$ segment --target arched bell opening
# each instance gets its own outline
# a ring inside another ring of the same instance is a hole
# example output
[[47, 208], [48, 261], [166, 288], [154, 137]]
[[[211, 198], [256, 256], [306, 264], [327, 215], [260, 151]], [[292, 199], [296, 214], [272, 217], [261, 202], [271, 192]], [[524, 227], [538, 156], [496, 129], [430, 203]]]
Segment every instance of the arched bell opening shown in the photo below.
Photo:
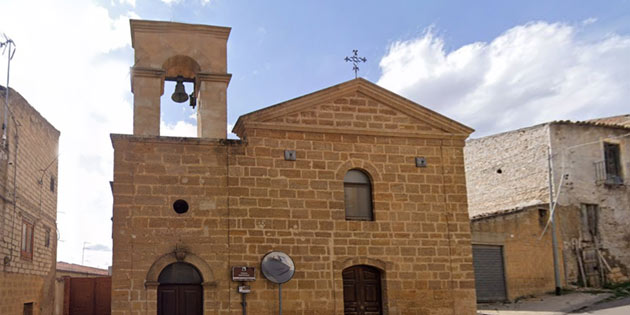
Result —
[[202, 288], [203, 279], [201, 273], [193, 265], [183, 262], [175, 262], [165, 267], [160, 273], [158, 278], [157, 311], [157, 315], [199, 315], [203, 314], [203, 286]]

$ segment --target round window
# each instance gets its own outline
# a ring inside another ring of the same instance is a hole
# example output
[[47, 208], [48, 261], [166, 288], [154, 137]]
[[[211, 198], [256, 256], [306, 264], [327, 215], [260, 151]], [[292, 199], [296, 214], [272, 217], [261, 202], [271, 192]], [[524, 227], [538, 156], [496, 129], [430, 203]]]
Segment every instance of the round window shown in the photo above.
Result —
[[176, 200], [173, 204], [173, 208], [176, 213], [181, 214], [185, 213], [189, 210], [189, 206], [187, 202], [184, 200], [183, 200], [179, 199], [181, 200]]

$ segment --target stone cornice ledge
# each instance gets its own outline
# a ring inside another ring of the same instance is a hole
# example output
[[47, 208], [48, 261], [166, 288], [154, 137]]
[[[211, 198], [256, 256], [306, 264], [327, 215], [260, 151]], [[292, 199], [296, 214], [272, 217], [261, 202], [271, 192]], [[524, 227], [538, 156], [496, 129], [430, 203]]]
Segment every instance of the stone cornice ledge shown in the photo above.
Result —
[[[161, 69], [135, 67], [130, 67], [131, 77], [131, 92], [134, 93], [134, 86], [133, 82], [135, 77], [154, 78], [158, 78], [162, 80], [167, 72]], [[164, 94], [164, 85], [162, 81], [160, 89], [160, 95]]]
[[220, 82], [224, 82], [228, 85], [231, 79], [232, 75], [233, 74], [225, 73], [197, 73], [196, 76], [196, 80], [201, 81]]
[[162, 69], [149, 68], [137, 67], [131, 67], [130, 70], [132, 77], [136, 76], [147, 77], [161, 77], [165, 76], [166, 72]]
[[365, 135], [389, 137], [429, 138], [432, 139], [458, 139], [465, 140], [470, 135], [466, 134], [448, 134], [419, 132], [402, 132], [397, 130], [393, 131], [353, 128], [355, 129], [330, 127], [313, 126], [309, 126], [290, 124], [284, 124], [280, 125], [275, 123], [245, 122], [240, 126], [239, 130], [235, 130], [237, 134], [248, 129], [261, 129], [287, 131], [309, 132], [320, 133], [329, 133], [355, 135]]
[[207, 138], [185, 137], [159, 136], [142, 136], [138, 135], [118, 134], [110, 134], [111, 141], [114, 143], [117, 141], [142, 142], [147, 143], [159, 143], [182, 144], [180, 143], [189, 144], [203, 144], [226, 145], [238, 145], [242, 143], [242, 140], [232, 139]]
[[160, 33], [177, 32], [181, 32], [212, 35], [219, 38], [227, 40], [231, 31], [231, 27], [214, 26], [210, 25], [194, 24], [161, 21], [141, 20], [130, 19], [130, 26], [132, 37], [132, 47], [134, 47], [135, 41], [135, 32], [156, 32]]

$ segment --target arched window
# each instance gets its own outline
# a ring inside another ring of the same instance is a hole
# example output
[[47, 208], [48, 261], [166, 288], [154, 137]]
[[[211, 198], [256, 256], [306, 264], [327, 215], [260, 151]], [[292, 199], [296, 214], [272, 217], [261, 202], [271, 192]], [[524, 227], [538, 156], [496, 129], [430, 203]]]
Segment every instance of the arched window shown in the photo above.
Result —
[[354, 169], [347, 172], [344, 178], [344, 188], [345, 208], [346, 220], [373, 220], [372, 201], [371, 182], [367, 174], [359, 170]]

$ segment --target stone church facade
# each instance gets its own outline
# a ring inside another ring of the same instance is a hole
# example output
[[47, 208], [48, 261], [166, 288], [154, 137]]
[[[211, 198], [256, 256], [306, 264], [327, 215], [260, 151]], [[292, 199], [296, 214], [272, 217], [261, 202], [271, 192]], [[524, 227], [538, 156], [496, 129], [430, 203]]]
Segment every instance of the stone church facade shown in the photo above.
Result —
[[[243, 300], [230, 276], [232, 266], [255, 267], [256, 281], [248, 282], [247, 309], [251, 314], [275, 314], [278, 310], [278, 285], [267, 280], [260, 271], [260, 260], [270, 251], [281, 251], [292, 257], [296, 267], [294, 277], [282, 286], [282, 309], [289, 314], [474, 314], [476, 309], [463, 154], [464, 141], [473, 130], [360, 78], [356, 79], [241, 116], [233, 129], [241, 140], [226, 139], [226, 91], [231, 75], [227, 73], [226, 46], [230, 28], [177, 23], [131, 20], [135, 63], [131, 70], [134, 99], [134, 135], [111, 135], [115, 152], [114, 171], [112, 314], [241, 314]], [[198, 138], [159, 137], [159, 100], [165, 80], [179, 77], [194, 82], [198, 116]]]

